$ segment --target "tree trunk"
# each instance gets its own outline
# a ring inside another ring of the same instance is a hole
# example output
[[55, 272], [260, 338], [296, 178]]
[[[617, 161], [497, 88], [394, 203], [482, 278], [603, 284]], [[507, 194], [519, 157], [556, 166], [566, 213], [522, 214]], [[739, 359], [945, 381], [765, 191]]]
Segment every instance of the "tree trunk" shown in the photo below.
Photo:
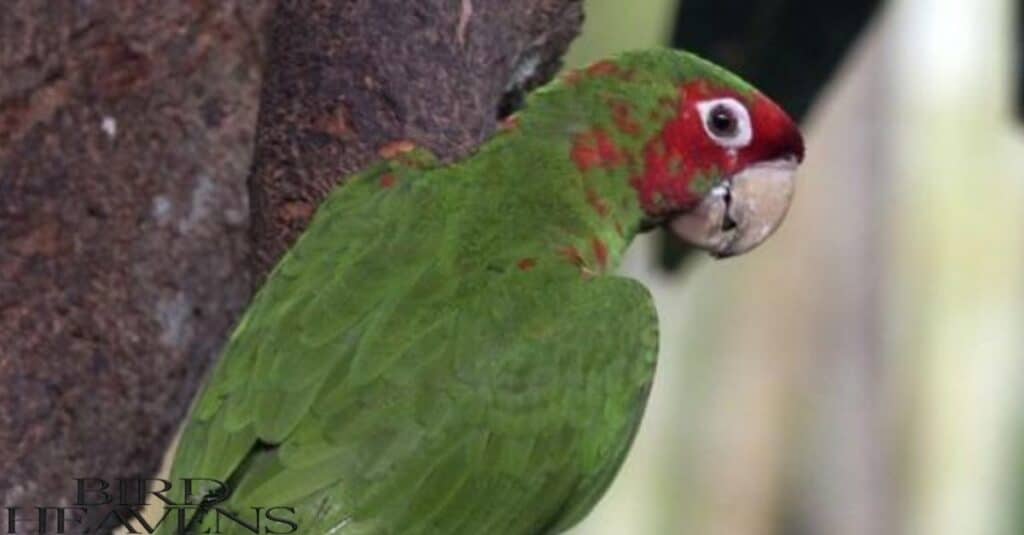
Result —
[[561, 58], [582, 23], [581, 0], [419, 0], [415, 2], [360, 0], [338, 1], [281, 1], [271, 23], [267, 73], [250, 184], [257, 278], [270, 269], [305, 226], [318, 203], [343, 178], [367, 164], [394, 143], [408, 141], [430, 149], [444, 161], [462, 158], [493, 133], [498, 115], [517, 94], [549, 79], [560, 68]]
[[[75, 502], [75, 478], [142, 478], [152, 476], [204, 373], [249, 297], [251, 288], [291, 244], [328, 190], [396, 140], [410, 140], [450, 160], [466, 155], [493, 132], [499, 111], [518, 93], [550, 78], [581, 23], [581, 0], [387, 0], [280, 0], [275, 11], [269, 0], [196, 0], [159, 3], [122, 1], [8, 0], [0, 12], [0, 277], [0, 479], [0, 506], [64, 506]], [[259, 124], [255, 130], [261, 50], [267, 58]], [[264, 15], [269, 15], [269, 46], [260, 47]], [[254, 138], [255, 150], [247, 195], [245, 182]], [[19, 521], [18, 531], [34, 531], [33, 524]]]
[[[76, 477], [139, 478], [153, 474], [203, 372], [248, 297], [245, 176], [256, 116], [259, 50], [255, 29], [268, 2], [239, 1], [150, 3], [146, 2], [9, 0], [0, 11], [0, 238], [0, 474], [0, 506], [30, 508], [73, 504]], [[33, 524], [19, 522], [18, 532], [36, 532]]]

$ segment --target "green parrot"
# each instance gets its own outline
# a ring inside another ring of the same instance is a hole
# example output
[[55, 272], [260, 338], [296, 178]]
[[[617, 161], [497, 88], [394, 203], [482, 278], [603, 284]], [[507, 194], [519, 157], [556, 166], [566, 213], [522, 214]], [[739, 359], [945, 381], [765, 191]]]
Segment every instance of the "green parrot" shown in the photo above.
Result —
[[[345, 181], [320, 205], [307, 230], [273, 270], [240, 321], [193, 409], [177, 450], [170, 482], [199, 477], [228, 483], [230, 493], [212, 483], [184, 498], [208, 502], [182, 518], [196, 532], [252, 534], [255, 521], [263, 532], [344, 535], [393, 534], [535, 534], [563, 532], [585, 517], [609, 486], [629, 450], [651, 388], [658, 346], [658, 321], [650, 294], [639, 282], [614, 274], [625, 251], [636, 234], [660, 226], [718, 258], [741, 254], [763, 242], [784, 219], [804, 150], [800, 130], [781, 108], [736, 76], [689, 53], [663, 49], [626, 53], [567, 74], [529, 96], [524, 109], [503, 122], [497, 134], [466, 159], [444, 166], [425, 150], [401, 143], [386, 150], [387, 157]], [[158, 532], [178, 532], [183, 526], [167, 517]]]

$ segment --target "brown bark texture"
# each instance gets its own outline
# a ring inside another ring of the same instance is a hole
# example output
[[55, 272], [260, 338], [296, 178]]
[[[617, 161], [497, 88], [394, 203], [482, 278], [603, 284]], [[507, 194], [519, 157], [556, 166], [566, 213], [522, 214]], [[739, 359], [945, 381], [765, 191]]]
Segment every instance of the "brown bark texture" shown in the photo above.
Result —
[[296, 238], [328, 190], [399, 142], [411, 141], [450, 161], [466, 155], [494, 131], [498, 114], [520, 92], [550, 79], [582, 21], [581, 0], [279, 0], [177, 0], [159, 3], [123, 0], [7, 0], [0, 12], [0, 506], [59, 506], [74, 503], [75, 478], [142, 478], [152, 476], [203, 375], [250, 295], [250, 290]]
[[281, 1], [271, 23], [267, 69], [250, 185], [257, 277], [270, 269], [305, 226], [318, 203], [345, 176], [407, 141], [428, 149], [445, 161], [464, 157], [494, 132], [498, 115], [508, 99], [549, 79], [560, 68], [560, 59], [582, 24], [581, 0], [420, 0], [413, 2], [362, 0], [285, 1]]

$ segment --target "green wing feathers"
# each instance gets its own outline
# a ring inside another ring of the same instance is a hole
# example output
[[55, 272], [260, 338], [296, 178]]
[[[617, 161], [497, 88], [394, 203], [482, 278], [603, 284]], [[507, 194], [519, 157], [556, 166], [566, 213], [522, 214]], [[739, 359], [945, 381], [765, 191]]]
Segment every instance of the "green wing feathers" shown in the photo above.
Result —
[[300, 533], [344, 535], [398, 533], [538, 533], [570, 527], [594, 505], [621, 463], [640, 419], [653, 374], [657, 346], [656, 317], [648, 292], [635, 281], [616, 277], [566, 278], [565, 272], [505, 270], [459, 273], [459, 238], [466, 232], [450, 214], [456, 193], [431, 187], [430, 174], [400, 164], [380, 164], [356, 177], [326, 200], [303, 237], [277, 266], [239, 324], [192, 414], [175, 461], [172, 478], [208, 478], [231, 482], [235, 494], [220, 507], [242, 513], [251, 507], [294, 506]]

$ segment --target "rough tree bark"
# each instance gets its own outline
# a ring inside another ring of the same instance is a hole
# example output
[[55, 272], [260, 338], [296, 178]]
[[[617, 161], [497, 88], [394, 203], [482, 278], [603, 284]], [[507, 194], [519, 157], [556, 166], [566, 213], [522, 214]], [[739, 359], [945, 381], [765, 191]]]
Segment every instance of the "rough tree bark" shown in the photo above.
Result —
[[[248, 165], [258, 95], [259, 49], [255, 30], [268, 1], [151, 2], [8, 0], [0, 11], [0, 383], [0, 505], [30, 507], [67, 505], [74, 501], [74, 477], [143, 478], [153, 474], [203, 371], [248, 296], [245, 174]], [[31, 524], [20, 524], [18, 532], [35, 532]]]
[[505, 100], [550, 78], [559, 68], [562, 56], [582, 24], [581, 0], [419, 0], [415, 2], [353, 0], [349, 1], [281, 1], [271, 24], [268, 63], [250, 185], [257, 272], [265, 273], [294, 240], [327, 192], [349, 173], [361, 168], [393, 144], [409, 141], [429, 149], [446, 161], [466, 155], [493, 133], [499, 113], [506, 109]]
[[[207, 367], [250, 294], [250, 271], [259, 279], [293, 241], [328, 190], [392, 142], [409, 139], [450, 160], [470, 152], [493, 131], [498, 113], [517, 91], [548, 80], [582, 21], [581, 0], [374, 0], [280, 0], [275, 11], [271, 1], [195, 0], [175, 2], [8, 0], [0, 12], [0, 383], [0, 505], [31, 507], [72, 503], [75, 477], [151, 477]], [[248, 196], [245, 181], [256, 119], [262, 20], [268, 12], [270, 33], [260, 116]]]

